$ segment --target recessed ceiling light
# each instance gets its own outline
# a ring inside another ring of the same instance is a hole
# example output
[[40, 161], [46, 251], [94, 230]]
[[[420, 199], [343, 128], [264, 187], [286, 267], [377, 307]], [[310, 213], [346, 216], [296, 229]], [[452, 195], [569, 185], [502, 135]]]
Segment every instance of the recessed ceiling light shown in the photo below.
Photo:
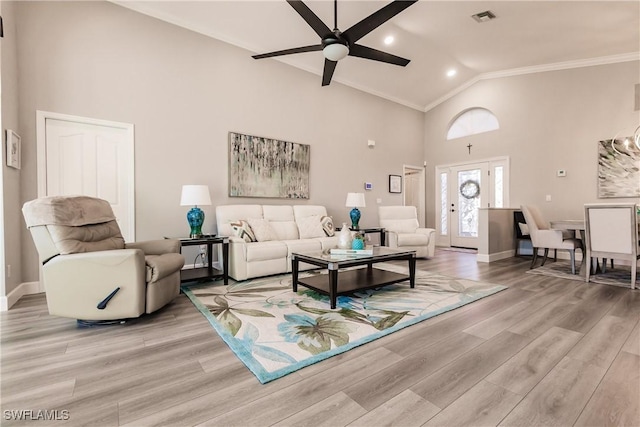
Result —
[[384, 40], [384, 43], [387, 45], [389, 45], [393, 43], [394, 41], [394, 37], [390, 35], [391, 36], [387, 36]]
[[456, 75], [457, 73], [458, 72], [454, 69], [450, 69], [446, 74], [448, 77], [452, 77]]

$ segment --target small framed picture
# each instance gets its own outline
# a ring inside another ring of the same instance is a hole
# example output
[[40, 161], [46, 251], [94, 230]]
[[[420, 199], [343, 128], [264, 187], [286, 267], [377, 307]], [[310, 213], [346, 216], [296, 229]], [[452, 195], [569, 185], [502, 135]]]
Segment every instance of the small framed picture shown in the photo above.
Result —
[[402, 193], [402, 177], [398, 175], [389, 175], [389, 192], [392, 193]]
[[19, 135], [12, 130], [8, 129], [6, 131], [6, 158], [7, 166], [17, 169], [21, 169], [21, 139]]

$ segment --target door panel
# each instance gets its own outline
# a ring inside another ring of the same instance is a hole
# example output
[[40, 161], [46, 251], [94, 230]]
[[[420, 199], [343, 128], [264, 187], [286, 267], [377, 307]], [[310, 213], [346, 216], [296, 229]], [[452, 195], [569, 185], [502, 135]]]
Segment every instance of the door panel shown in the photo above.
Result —
[[106, 199], [111, 205], [125, 240], [129, 242], [135, 240], [134, 213], [133, 136], [133, 125], [117, 124], [111, 125], [107, 122], [91, 123], [92, 119], [72, 118], [43, 117], [44, 139], [45, 148], [38, 151], [44, 154], [44, 185], [40, 186], [45, 192], [40, 196], [65, 195], [84, 195]]
[[487, 173], [487, 164], [483, 163], [451, 168], [451, 185], [448, 193], [454, 197], [450, 204], [451, 208], [451, 245], [472, 248], [478, 248], [478, 209], [482, 204], [484, 194], [483, 187]]

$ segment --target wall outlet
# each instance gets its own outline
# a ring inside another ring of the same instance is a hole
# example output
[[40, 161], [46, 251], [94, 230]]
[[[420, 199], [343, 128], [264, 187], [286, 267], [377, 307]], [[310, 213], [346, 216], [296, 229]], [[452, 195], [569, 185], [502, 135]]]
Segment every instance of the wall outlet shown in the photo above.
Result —
[[206, 256], [207, 254], [207, 245], [200, 245], [200, 253], [202, 256]]
[[545, 198], [546, 201], [549, 202], [552, 200], [551, 195], [546, 195]]

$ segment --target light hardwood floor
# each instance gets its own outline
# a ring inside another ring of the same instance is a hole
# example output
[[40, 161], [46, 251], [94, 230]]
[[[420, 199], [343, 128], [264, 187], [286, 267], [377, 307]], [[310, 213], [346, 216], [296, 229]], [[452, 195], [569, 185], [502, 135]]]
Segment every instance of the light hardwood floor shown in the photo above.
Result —
[[[528, 274], [529, 259], [513, 258], [489, 264], [476, 263], [474, 254], [438, 250], [434, 259], [418, 261], [418, 268], [454, 276], [508, 285], [507, 290], [436, 317], [261, 386], [183, 294], [162, 311], [121, 326], [79, 328], [74, 320], [48, 316], [44, 295], [25, 296], [9, 311], [1, 314], [1, 425], [189, 426], [196, 425], [229, 426], [366, 426], [475, 425], [640, 426], [640, 291]], [[43, 410], [68, 420], [20, 422], [9, 419], [18, 410]]]

